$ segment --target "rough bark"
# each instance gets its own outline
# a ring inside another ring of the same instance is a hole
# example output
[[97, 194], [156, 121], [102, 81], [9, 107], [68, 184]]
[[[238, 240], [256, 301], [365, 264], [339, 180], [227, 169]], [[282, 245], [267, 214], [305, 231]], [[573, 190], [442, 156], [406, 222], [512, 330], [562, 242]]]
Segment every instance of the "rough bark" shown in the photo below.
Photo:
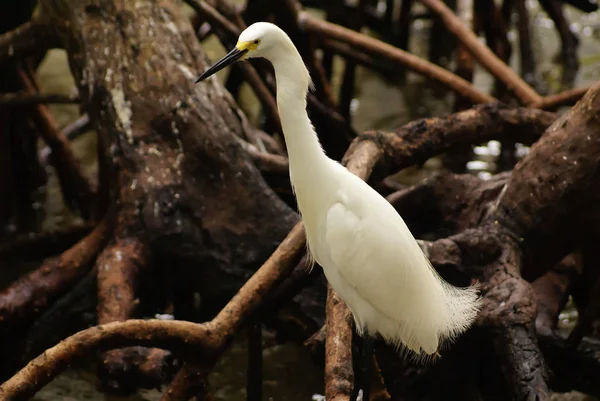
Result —
[[[101, 152], [108, 165], [115, 224], [109, 235], [118, 243], [129, 238], [138, 241], [151, 250], [151, 257], [168, 262], [161, 269], [174, 268], [192, 282], [203, 295], [203, 301], [215, 308], [223, 304], [267, 257], [298, 220], [297, 215], [277, 197], [266, 184], [242, 144], [250, 128], [243, 115], [219, 83], [214, 79], [202, 85], [194, 85], [195, 74], [205, 68], [207, 61], [188, 22], [182, 17], [179, 5], [172, 1], [125, 3], [107, 0], [69, 2], [68, 7], [60, 1], [44, 1], [40, 17], [54, 27], [62, 45], [66, 48], [79, 93], [93, 126], [100, 136]], [[41, 267], [34, 280], [24, 279], [10, 287], [28, 286], [48, 288], [48, 297], [34, 291], [18, 291], [20, 298], [29, 297], [37, 301], [18, 302], [7, 293], [0, 301], [5, 305], [2, 324], [17, 328], [30, 303], [37, 313], [42, 313], [49, 303], [77, 277], [101, 249], [101, 246], [83, 259], [68, 263], [74, 274], [67, 275], [63, 269]], [[101, 298], [99, 309], [131, 309], [132, 298]], [[46, 287], [44, 278], [53, 274], [53, 285]]]

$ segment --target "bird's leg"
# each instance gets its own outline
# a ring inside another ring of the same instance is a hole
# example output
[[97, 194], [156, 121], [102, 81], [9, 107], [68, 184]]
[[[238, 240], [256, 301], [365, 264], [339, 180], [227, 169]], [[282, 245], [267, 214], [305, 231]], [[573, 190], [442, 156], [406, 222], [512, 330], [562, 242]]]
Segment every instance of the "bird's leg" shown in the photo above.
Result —
[[362, 350], [363, 352], [361, 365], [362, 386], [363, 394], [362, 401], [369, 401], [370, 393], [370, 377], [372, 364], [373, 352], [373, 340], [369, 334], [366, 328], [365, 329], [363, 337]]
[[[353, 337], [354, 349], [356, 352], [354, 359], [354, 369], [355, 373], [354, 382], [354, 386], [351, 394], [349, 400], [354, 401], [368, 401], [370, 396], [370, 386], [369, 388], [372, 362], [373, 348], [372, 340], [369, 335], [365, 327], [361, 336], [356, 331]], [[363, 397], [359, 398], [361, 388]]]
[[362, 369], [362, 355], [356, 357], [354, 356], [362, 353], [363, 338], [359, 336], [355, 330], [352, 341], [353, 343], [353, 366], [355, 374], [354, 375], [354, 383], [352, 391], [349, 398], [350, 401], [359, 401], [358, 397], [360, 390], [362, 386], [362, 375], [357, 372], [359, 365]]

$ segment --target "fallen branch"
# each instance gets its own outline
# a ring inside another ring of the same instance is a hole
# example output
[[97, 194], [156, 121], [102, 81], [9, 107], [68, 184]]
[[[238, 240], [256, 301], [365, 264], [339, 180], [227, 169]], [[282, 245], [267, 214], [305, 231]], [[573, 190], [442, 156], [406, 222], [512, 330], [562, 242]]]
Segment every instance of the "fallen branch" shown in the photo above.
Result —
[[[71, 286], [45, 309], [28, 328], [21, 347], [15, 347], [18, 354], [13, 353], [20, 369], [46, 349], [55, 345], [65, 338], [94, 323], [85, 313], [95, 311], [97, 303], [95, 294], [97, 290], [97, 270], [95, 266], [79, 280]], [[15, 373], [14, 364], [6, 374], [5, 379]]]
[[[492, 309], [485, 305], [480, 316], [497, 321], [498, 330], [496, 347], [499, 356], [506, 357], [512, 368], [504, 373], [519, 398], [536, 396], [544, 400], [548, 395], [545, 367], [536, 342], [533, 323], [536, 313], [536, 299], [531, 288], [520, 276], [537, 278], [574, 249], [579, 233], [567, 237], [559, 235], [577, 215], [587, 209], [596, 207], [594, 197], [581, 195], [598, 184], [598, 159], [596, 155], [600, 153], [600, 140], [592, 134], [597, 131], [600, 109], [600, 99], [597, 95], [600, 90], [600, 84], [596, 84], [570, 111], [556, 120], [532, 147], [530, 153], [515, 168], [508, 183], [496, 202], [491, 205], [482, 226], [496, 227], [503, 233], [499, 241], [503, 246], [503, 256], [495, 267], [484, 268], [484, 274], [491, 279], [484, 281], [484, 291], [488, 288], [484, 301], [491, 303]], [[554, 185], [540, 186], [540, 182], [553, 182], [554, 177], [561, 177]], [[528, 255], [536, 255], [535, 261], [530, 260]], [[523, 361], [537, 361], [524, 365]]]
[[574, 343], [572, 333], [567, 339], [556, 330], [560, 312], [563, 310], [573, 284], [577, 279], [581, 279], [581, 252], [574, 252], [564, 258], [544, 275], [536, 280], [533, 284], [538, 300], [538, 312], [536, 320], [536, 328], [540, 347], [551, 371], [551, 388], [556, 391], [566, 391], [575, 390], [596, 396], [600, 395], [600, 387], [597, 380], [597, 372], [600, 368], [600, 342], [595, 339], [586, 338], [582, 336]]
[[[190, 388], [193, 388], [196, 396], [210, 394], [207, 381], [210, 368], [206, 365], [212, 365], [214, 361], [209, 362], [206, 356], [202, 362], [197, 361], [192, 357], [188, 357], [188, 361], [173, 379], [170, 384], [167, 390], [162, 393], [160, 401], [175, 401], [188, 400], [193, 396], [190, 396]], [[199, 396], [198, 400], [206, 400], [210, 401], [211, 397], [201, 398]]]

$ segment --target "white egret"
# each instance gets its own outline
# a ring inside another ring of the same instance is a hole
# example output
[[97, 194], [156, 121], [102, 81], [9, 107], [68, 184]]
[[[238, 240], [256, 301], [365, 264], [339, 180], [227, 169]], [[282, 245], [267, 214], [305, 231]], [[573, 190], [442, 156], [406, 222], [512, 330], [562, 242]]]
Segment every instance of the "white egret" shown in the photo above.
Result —
[[329, 283], [345, 302], [353, 314], [359, 334], [375, 335], [379, 333], [385, 341], [401, 349], [413, 351], [414, 355], [425, 357], [436, 353], [441, 342], [453, 339], [469, 327], [479, 311], [479, 299], [476, 286], [462, 288], [454, 287], [442, 279], [433, 268], [401, 217], [383, 197], [366, 183], [337, 162], [327, 157], [322, 148], [306, 111], [306, 96], [311, 84], [309, 73], [292, 41], [284, 31], [271, 23], [259, 22], [253, 24], [242, 32], [234, 49], [200, 76], [196, 82], [202, 81], [235, 61], [246, 58], [263, 57], [273, 64], [277, 85], [277, 102], [288, 152], [290, 177], [305, 228], [309, 252], [322, 267]]

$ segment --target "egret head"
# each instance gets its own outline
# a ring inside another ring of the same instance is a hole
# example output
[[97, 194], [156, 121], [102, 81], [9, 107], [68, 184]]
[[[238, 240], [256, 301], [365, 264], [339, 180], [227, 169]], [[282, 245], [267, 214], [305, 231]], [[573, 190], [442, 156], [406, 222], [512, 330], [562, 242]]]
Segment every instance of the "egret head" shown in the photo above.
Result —
[[257, 22], [245, 29], [240, 35], [236, 46], [225, 56], [204, 72], [196, 81], [196, 83], [204, 80], [224, 68], [239, 60], [250, 58], [264, 57], [272, 61], [277, 56], [277, 52], [290, 47], [294, 48], [293, 44], [287, 35], [278, 27], [270, 23], [262, 22]]

